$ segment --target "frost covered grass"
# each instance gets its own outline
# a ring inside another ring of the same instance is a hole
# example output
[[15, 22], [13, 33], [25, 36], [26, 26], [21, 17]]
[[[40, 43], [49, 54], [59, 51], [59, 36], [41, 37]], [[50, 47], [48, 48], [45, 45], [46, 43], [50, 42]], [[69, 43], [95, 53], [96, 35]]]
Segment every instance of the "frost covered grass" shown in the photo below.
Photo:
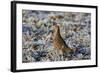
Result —
[[[23, 63], [36, 62], [43, 62], [50, 61], [48, 62], [57, 61], [62, 61], [79, 60], [86, 60], [91, 58], [91, 29], [91, 14], [89, 13], [70, 12], [62, 12], [44, 11], [39, 11], [27, 10], [23, 10], [22, 13], [23, 17], [22, 15], [22, 61]], [[77, 49], [74, 54], [65, 54], [67, 53], [60, 54], [60, 51], [57, 51], [54, 47], [52, 41], [52, 35], [53, 31], [52, 30], [52, 26], [55, 21], [58, 25], [59, 23], [61, 35], [64, 40], [68, 46], [72, 48], [76, 48]]]

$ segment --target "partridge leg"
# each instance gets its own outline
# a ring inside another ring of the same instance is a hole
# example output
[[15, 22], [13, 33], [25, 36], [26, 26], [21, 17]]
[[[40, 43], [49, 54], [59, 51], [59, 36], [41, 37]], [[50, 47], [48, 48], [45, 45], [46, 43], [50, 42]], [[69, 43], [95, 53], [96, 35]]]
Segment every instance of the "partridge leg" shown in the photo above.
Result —
[[58, 60], [63, 61], [64, 60], [63, 55], [63, 54], [62, 50], [58, 50], [59, 55], [58, 53], [58, 55], [60, 59]]

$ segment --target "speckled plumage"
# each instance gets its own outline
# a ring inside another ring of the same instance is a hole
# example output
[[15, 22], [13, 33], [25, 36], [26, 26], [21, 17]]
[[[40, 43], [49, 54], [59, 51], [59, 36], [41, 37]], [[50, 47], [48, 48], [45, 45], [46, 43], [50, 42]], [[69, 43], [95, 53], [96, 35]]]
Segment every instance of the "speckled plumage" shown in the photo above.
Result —
[[58, 25], [54, 25], [53, 28], [54, 31], [53, 36], [53, 44], [54, 48], [61, 50], [63, 53], [67, 53], [74, 52], [74, 49], [70, 48], [65, 42], [61, 36], [60, 31], [60, 29]]

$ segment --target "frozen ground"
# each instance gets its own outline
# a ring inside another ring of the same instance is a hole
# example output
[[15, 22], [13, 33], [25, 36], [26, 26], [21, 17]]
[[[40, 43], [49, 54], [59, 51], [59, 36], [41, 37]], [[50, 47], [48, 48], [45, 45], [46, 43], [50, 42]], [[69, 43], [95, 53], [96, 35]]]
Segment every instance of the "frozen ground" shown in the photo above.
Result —
[[[70, 12], [59, 12], [37, 11], [27, 10], [23, 10], [22, 13], [23, 17], [22, 26], [22, 62], [24, 63], [35, 62], [56, 61], [62, 61], [79, 60], [86, 60], [91, 58], [91, 29], [91, 15], [90, 13], [86, 13]], [[60, 29], [61, 35], [64, 40], [69, 47], [73, 48], [77, 48], [77, 51], [70, 57], [67, 56], [67, 58], [65, 55], [61, 56], [60, 55], [57, 51], [53, 46], [51, 36], [53, 35], [50, 32], [52, 31], [52, 27], [54, 21], [60, 25]]]

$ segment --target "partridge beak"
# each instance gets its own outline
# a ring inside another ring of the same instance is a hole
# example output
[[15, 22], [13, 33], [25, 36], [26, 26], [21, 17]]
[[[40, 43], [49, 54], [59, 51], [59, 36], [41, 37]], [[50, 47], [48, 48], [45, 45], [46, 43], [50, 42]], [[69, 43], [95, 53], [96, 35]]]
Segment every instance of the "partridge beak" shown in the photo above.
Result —
[[49, 30], [48, 34], [53, 33], [53, 30]]

